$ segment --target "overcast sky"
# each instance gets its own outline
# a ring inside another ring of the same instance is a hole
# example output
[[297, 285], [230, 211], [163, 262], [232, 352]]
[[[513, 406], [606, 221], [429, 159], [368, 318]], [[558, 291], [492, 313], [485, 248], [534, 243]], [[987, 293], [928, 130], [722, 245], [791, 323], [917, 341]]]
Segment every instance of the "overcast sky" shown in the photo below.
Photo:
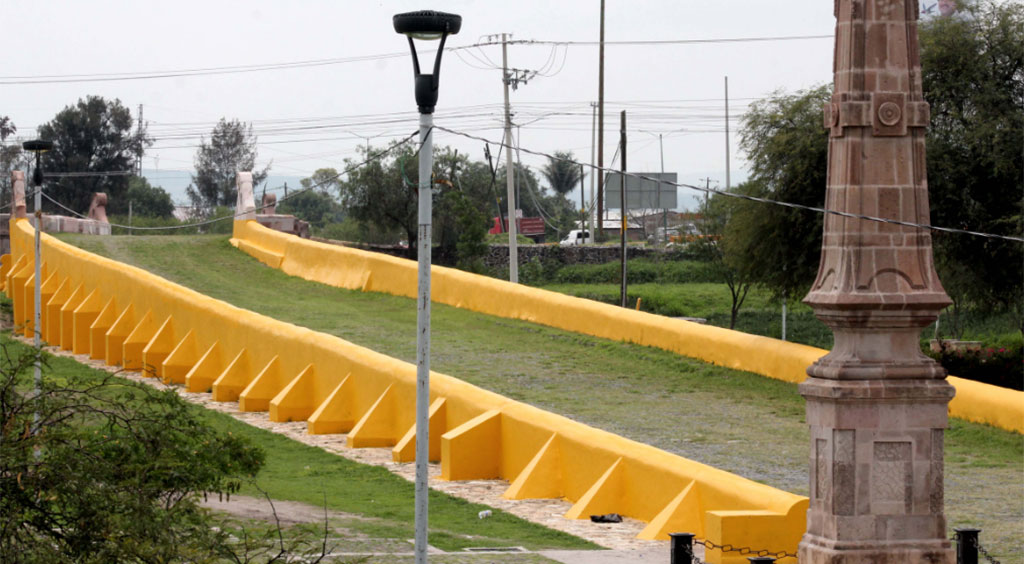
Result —
[[[342, 168], [357, 144], [381, 145], [414, 132], [417, 122], [411, 63], [405, 38], [392, 31], [393, 13], [430, 8], [463, 15], [462, 32], [448, 41], [449, 48], [488, 42], [490, 34], [511, 33], [514, 40], [590, 42], [599, 39], [599, 0], [382, 2], [325, 0], [321, 1], [76, 1], [0, 0], [7, 48], [0, 74], [0, 115], [9, 115], [26, 138], [64, 107], [89, 94], [120, 99], [135, 115], [141, 103], [155, 143], [144, 160], [145, 169], [190, 170], [196, 146], [221, 117], [252, 122], [259, 139], [259, 161], [278, 175], [305, 176], [320, 167]], [[658, 132], [664, 135], [665, 169], [692, 183], [708, 173], [725, 186], [724, 77], [729, 76], [733, 179], [742, 178], [743, 157], [736, 134], [745, 105], [778, 90], [795, 91], [831, 81], [832, 40], [818, 39], [606, 46], [605, 161], [608, 165], [618, 142], [619, 112], [628, 110], [628, 164], [631, 171], [659, 171]], [[747, 0], [607, 0], [606, 41], [697, 40], [832, 35], [834, 26], [833, 3], [820, 0], [754, 2]], [[537, 151], [572, 150], [581, 161], [591, 161], [591, 106], [598, 96], [598, 47], [589, 45], [510, 45], [509, 66], [541, 72], [511, 94], [515, 122], [521, 125], [521, 147]], [[436, 124], [500, 142], [502, 122], [501, 46], [493, 45], [446, 52], [442, 66]], [[98, 75], [261, 65], [321, 60], [331, 63], [252, 72], [128, 80], [25, 84], [39, 76]], [[438, 131], [434, 144], [451, 145], [475, 159], [483, 159], [483, 143]], [[523, 164], [538, 167], [545, 159], [522, 153]]]

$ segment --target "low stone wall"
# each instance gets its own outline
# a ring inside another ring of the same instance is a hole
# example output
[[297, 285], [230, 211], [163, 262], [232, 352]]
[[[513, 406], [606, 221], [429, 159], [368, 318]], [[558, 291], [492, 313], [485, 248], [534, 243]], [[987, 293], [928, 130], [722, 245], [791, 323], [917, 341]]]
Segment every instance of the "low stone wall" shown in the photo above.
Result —
[[[600, 264], [620, 260], [622, 250], [617, 246], [576, 246], [564, 247], [556, 245], [526, 245], [518, 247], [518, 263], [522, 265], [536, 259], [541, 262], [556, 261], [564, 265], [583, 264]], [[507, 267], [509, 260], [509, 247], [505, 245], [491, 245], [488, 253], [484, 260], [487, 266], [493, 268]], [[662, 255], [664, 251], [659, 249], [635, 246], [627, 246], [627, 258], [631, 259]]]
[[[620, 248], [616, 246], [583, 246], [563, 247], [555, 245], [523, 245], [518, 247], [518, 258], [520, 266], [528, 263], [535, 259], [541, 262], [554, 261], [567, 265], [580, 264], [601, 264], [620, 260]], [[314, 241], [381, 253], [402, 258], [409, 258], [408, 250], [402, 247], [341, 241], [312, 237]], [[490, 245], [488, 253], [484, 258], [486, 267], [500, 269], [508, 266], [509, 250], [508, 245]], [[663, 249], [634, 246], [628, 246], [628, 259], [660, 256], [665, 253]], [[443, 266], [453, 266], [440, 255], [435, 247], [433, 262]]]

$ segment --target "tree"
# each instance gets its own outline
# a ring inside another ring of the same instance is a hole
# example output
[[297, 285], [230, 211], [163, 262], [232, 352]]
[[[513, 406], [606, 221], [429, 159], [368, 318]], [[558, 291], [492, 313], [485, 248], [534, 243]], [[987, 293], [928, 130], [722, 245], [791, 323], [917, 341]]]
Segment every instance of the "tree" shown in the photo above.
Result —
[[11, 201], [12, 197], [10, 176], [12, 171], [24, 168], [27, 164], [27, 158], [23, 153], [20, 145], [16, 143], [10, 145], [6, 143], [7, 138], [17, 132], [17, 127], [8, 116], [0, 116], [0, 176], [0, 206], [5, 205]]
[[[778, 94], [771, 98], [755, 102], [743, 118], [740, 136], [741, 146], [746, 152], [751, 174], [748, 181], [733, 189], [737, 193], [780, 201], [819, 207], [823, 205], [827, 179], [828, 131], [822, 127], [821, 109], [831, 96], [831, 87], [821, 86], [792, 94]], [[730, 206], [721, 244], [725, 262], [742, 276], [783, 299], [802, 294], [813, 282], [817, 272], [820, 253], [823, 217], [811, 212], [775, 205], [736, 199]]]
[[173, 390], [161, 391], [107, 374], [96, 376], [79, 373], [44, 378], [38, 395], [31, 393], [27, 369], [35, 358], [34, 353], [12, 354], [5, 344], [0, 359], [0, 560], [6, 563], [94, 562], [222, 562], [232, 546], [225, 531], [214, 528], [210, 515], [198, 506], [202, 495], [234, 492], [263, 465], [263, 452], [239, 437], [210, 428]]
[[[393, 242], [404, 236], [408, 244], [408, 256], [413, 259], [416, 255], [416, 246], [418, 223], [417, 195], [418, 191], [418, 173], [416, 153], [410, 144], [394, 145], [387, 155], [350, 171], [346, 179], [339, 187], [339, 193], [343, 208], [356, 220], [373, 225], [388, 232], [396, 232]], [[352, 169], [359, 161], [346, 159], [346, 164]]]
[[555, 151], [553, 156], [548, 157], [548, 162], [541, 169], [541, 173], [545, 178], [554, 192], [563, 196], [580, 186], [582, 172], [575, 162], [575, 157], [571, 151]]
[[236, 174], [240, 171], [251, 171], [253, 175], [253, 183], [254, 187], [263, 182], [268, 175], [270, 165], [259, 171], [255, 170], [255, 163], [257, 156], [257, 139], [252, 131], [252, 127], [237, 120], [228, 121], [222, 118], [212, 130], [209, 143], [203, 138], [194, 158], [196, 173], [186, 191], [194, 206], [209, 209], [219, 205], [234, 206], [237, 197]]
[[333, 168], [322, 168], [316, 170], [310, 177], [301, 179], [300, 183], [303, 189], [315, 190], [320, 192], [333, 194], [337, 192], [341, 182], [339, 173]]
[[[94, 192], [105, 192], [108, 196], [108, 210], [114, 213], [127, 212], [127, 204], [124, 199], [129, 177], [126, 173], [134, 169], [137, 159], [152, 142], [143, 129], [134, 128], [131, 113], [117, 99], [110, 101], [98, 96], [89, 96], [72, 106], [67, 106], [49, 122], [38, 128], [39, 137], [54, 142], [54, 148], [42, 156], [44, 170], [49, 173], [92, 173], [88, 176], [60, 177], [47, 181], [45, 189], [47, 194], [65, 206], [82, 213], [87, 212]], [[44, 202], [44, 209], [58, 213], [67, 213], [48, 202]]]
[[[1024, 191], [1024, 155], [1020, 149], [1024, 133], [1024, 23], [1024, 4], [982, 2], [961, 7], [969, 16], [964, 18], [938, 18], [920, 28], [923, 92], [930, 105], [932, 118], [927, 137], [928, 179], [933, 224], [1017, 237], [1023, 233], [1022, 198]], [[1024, 333], [1024, 283], [1021, 273], [1024, 262], [1024, 244], [1010, 241], [938, 232], [933, 234], [937, 270], [957, 312], [965, 306], [986, 311], [994, 308], [1015, 311], [1020, 329]]]
[[130, 202], [132, 214], [137, 216], [166, 218], [171, 217], [174, 211], [174, 204], [169, 194], [160, 187], [153, 187], [145, 177], [133, 176], [129, 178], [128, 187], [123, 198], [125, 202], [116, 209], [128, 211]]
[[735, 329], [738, 316], [751, 287], [750, 273], [727, 260], [727, 254], [724, 248], [722, 235], [725, 231], [738, 204], [738, 200], [727, 196], [717, 194], [706, 201], [700, 207], [702, 219], [699, 224], [700, 237], [691, 243], [688, 249], [693, 256], [707, 264], [713, 276], [727, 285], [730, 292], [731, 304], [729, 329]]
[[291, 214], [309, 223], [313, 229], [318, 230], [323, 229], [327, 224], [340, 222], [343, 218], [342, 208], [331, 194], [311, 189], [290, 194], [287, 199], [281, 201], [277, 208], [277, 213]]

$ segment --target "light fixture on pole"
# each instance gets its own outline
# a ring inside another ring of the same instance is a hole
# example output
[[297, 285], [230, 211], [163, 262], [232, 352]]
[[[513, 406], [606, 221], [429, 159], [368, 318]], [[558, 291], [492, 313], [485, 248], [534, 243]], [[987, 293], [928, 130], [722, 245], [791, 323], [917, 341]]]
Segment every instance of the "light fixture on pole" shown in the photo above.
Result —
[[[42, 214], [41, 207], [42, 197], [43, 171], [41, 163], [41, 154], [53, 149], [53, 142], [39, 139], [23, 142], [23, 149], [35, 153], [35, 166], [32, 178], [32, 184], [34, 188], [34, 231], [34, 312], [33, 327], [36, 356], [34, 363], [34, 376], [36, 397], [41, 393], [41, 282], [41, 240]], [[39, 414], [37, 410], [34, 417], [34, 423], [37, 428], [39, 422]]]
[[[417, 357], [415, 477], [415, 520], [414, 551], [416, 564], [425, 564], [427, 560], [429, 423], [429, 375], [431, 283], [432, 173], [432, 116], [438, 97], [440, 64], [447, 35], [459, 33], [462, 19], [460, 15], [431, 11], [418, 11], [398, 14], [393, 17], [393, 25], [396, 32], [407, 36], [412, 55], [415, 81], [415, 96], [420, 115], [419, 183], [418, 194], [418, 224]], [[432, 74], [421, 73], [414, 39], [427, 40], [440, 39]]]

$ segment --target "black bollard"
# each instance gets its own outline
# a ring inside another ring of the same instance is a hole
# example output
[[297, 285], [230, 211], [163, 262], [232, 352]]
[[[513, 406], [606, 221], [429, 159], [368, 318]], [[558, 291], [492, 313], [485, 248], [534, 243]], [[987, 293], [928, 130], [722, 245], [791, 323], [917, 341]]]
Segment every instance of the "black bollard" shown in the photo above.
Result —
[[969, 528], [955, 528], [955, 540], [957, 544], [956, 550], [957, 558], [957, 564], [978, 564], [978, 537], [981, 529]]
[[693, 540], [696, 535], [689, 533], [670, 533], [671, 545], [670, 564], [692, 564], [694, 560], [693, 557]]

